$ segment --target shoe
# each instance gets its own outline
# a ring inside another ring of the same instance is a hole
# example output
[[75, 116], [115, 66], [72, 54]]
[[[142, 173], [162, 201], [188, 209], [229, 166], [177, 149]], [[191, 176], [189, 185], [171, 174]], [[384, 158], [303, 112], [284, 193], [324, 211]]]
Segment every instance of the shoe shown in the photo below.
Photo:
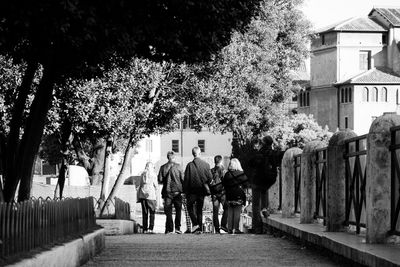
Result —
[[220, 230], [218, 229], [216, 229], [215, 232], [215, 234], [220, 234]]
[[229, 233], [227, 234], [233, 234], [233, 231], [231, 230], [226, 231]]
[[195, 225], [192, 229], [192, 233], [194, 233], [198, 231], [201, 231], [199, 226], [197, 225]]
[[170, 231], [166, 231], [165, 234], [172, 234], [174, 233]]
[[143, 230], [143, 234], [147, 234], [149, 232], [147, 230]]
[[146, 233], [150, 234], [154, 234], [153, 230], [148, 230], [148, 232]]
[[225, 227], [220, 227], [220, 230], [223, 230], [225, 232], [229, 232], [227, 228]]
[[175, 232], [177, 234], [183, 234], [181, 233], [183, 232], [178, 229], [176, 229]]
[[185, 231], [184, 234], [191, 234], [191, 232], [192, 234], [191, 229], [189, 229]]
[[232, 233], [237, 234], [243, 234], [243, 232], [237, 229], [236, 229], [232, 231], [234, 232]]

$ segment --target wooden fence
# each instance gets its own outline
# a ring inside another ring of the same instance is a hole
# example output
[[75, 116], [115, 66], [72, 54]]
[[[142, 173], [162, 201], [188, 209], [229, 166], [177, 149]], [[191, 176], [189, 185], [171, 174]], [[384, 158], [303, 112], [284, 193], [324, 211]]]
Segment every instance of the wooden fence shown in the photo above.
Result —
[[27, 252], [35, 248], [46, 246], [61, 242], [90, 231], [97, 227], [95, 222], [94, 205], [93, 199], [91, 197], [80, 199], [73, 199], [53, 200], [49, 198], [45, 199], [39, 198], [17, 203], [0, 203], [0, 258], [6, 258], [20, 253]]

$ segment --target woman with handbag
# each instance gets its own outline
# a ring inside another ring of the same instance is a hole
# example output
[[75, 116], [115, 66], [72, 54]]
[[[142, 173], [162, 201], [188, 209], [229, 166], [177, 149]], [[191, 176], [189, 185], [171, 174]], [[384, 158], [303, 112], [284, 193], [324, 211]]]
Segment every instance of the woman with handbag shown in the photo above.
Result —
[[242, 208], [246, 201], [246, 197], [245, 190], [249, 185], [247, 176], [245, 174], [238, 159], [236, 158], [232, 158], [229, 164], [228, 170], [224, 177], [222, 181], [224, 188], [225, 188], [226, 200], [228, 204], [228, 233], [235, 234], [240, 234], [242, 233], [239, 229], [240, 213], [241, 215]]
[[156, 198], [158, 184], [157, 177], [154, 169], [154, 165], [150, 162], [147, 162], [145, 169], [140, 178], [140, 183], [137, 194], [138, 202], [141, 202], [142, 211], [143, 233], [153, 233], [156, 205], [157, 207]]

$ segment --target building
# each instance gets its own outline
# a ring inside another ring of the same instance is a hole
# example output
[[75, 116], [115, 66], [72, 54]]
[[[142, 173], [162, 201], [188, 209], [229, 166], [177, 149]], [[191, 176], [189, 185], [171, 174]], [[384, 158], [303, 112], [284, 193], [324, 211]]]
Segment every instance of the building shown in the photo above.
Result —
[[215, 155], [220, 155], [223, 157], [225, 166], [227, 165], [232, 152], [232, 148], [231, 144], [232, 140], [232, 133], [227, 133], [223, 134], [219, 133], [215, 133], [205, 130], [198, 132], [192, 127], [189, 119], [185, 118], [182, 122], [179, 130], [169, 133], [161, 135], [153, 135], [141, 140], [137, 148], [137, 154], [133, 157], [131, 165], [131, 176], [139, 176], [144, 169], [146, 163], [150, 161], [154, 163], [157, 171], [161, 165], [167, 162], [166, 156], [168, 151], [174, 151], [176, 154], [176, 161], [181, 164], [184, 169], [186, 164], [193, 159], [191, 152], [193, 147], [198, 146], [202, 152], [201, 158], [207, 161], [212, 167], [213, 163], [213, 159]]
[[376, 7], [371, 10], [367, 17], [349, 19], [317, 31], [316, 37], [312, 39], [311, 46], [310, 71], [311, 73], [309, 89], [301, 91], [298, 98], [298, 112], [315, 115], [313, 116], [321, 126], [327, 125], [331, 131], [348, 128], [352, 129], [358, 134], [368, 133], [371, 122], [377, 117], [386, 112], [398, 112], [400, 101], [399, 97], [400, 83], [400, 7], [394, 8], [382, 8]]

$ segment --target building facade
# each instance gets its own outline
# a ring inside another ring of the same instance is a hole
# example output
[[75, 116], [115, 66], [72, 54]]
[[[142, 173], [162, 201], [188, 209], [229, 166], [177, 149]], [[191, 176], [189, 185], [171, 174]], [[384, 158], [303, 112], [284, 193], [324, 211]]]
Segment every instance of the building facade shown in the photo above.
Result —
[[366, 18], [353, 18], [322, 29], [317, 32], [311, 43], [310, 73], [311, 73], [309, 90], [301, 91], [298, 98], [298, 111], [307, 114], [313, 114], [318, 123], [322, 126], [327, 125], [331, 131], [348, 128], [352, 129], [358, 134], [368, 133], [372, 120], [386, 112], [398, 112], [400, 83], [400, 7], [398, 8], [373, 8]]
[[176, 154], [176, 162], [180, 164], [184, 169], [187, 163], [194, 159], [193, 158], [191, 151], [193, 147], [198, 146], [202, 152], [201, 158], [208, 162], [213, 167], [213, 157], [220, 154], [223, 158], [224, 165], [227, 166], [232, 152], [232, 133], [227, 133], [223, 134], [219, 133], [214, 133], [205, 129], [199, 132], [191, 127], [190, 120], [186, 118], [181, 124], [180, 129], [173, 132], [161, 135], [153, 135], [141, 140], [137, 148], [137, 152], [134, 156], [131, 163], [131, 176], [136, 176], [140, 175], [148, 161], [154, 162], [157, 172], [161, 166], [167, 162], [167, 158], [166, 156], [168, 151], [174, 151]]

